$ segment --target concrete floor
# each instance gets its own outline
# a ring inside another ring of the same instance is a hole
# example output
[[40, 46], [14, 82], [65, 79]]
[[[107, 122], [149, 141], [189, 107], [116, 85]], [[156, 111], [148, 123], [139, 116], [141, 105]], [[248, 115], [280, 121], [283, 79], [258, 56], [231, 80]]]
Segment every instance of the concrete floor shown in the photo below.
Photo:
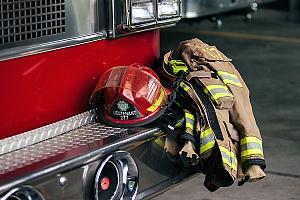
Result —
[[300, 105], [300, 59], [300, 25], [287, 21], [287, 13], [272, 10], [262, 9], [254, 16], [253, 21], [249, 24], [242, 21], [242, 16], [231, 16], [223, 19], [223, 28], [216, 30], [214, 23], [207, 20], [192, 23], [182, 22], [177, 27], [163, 30], [161, 34], [163, 52], [175, 48], [179, 41], [197, 37], [210, 44], [214, 44], [229, 57], [233, 59], [233, 62], [242, 74], [251, 92], [251, 100], [256, 118], [264, 139], [264, 147], [267, 166], [266, 172], [269, 178], [255, 184], [247, 184], [240, 188], [236, 184], [228, 188], [223, 188], [213, 193], [209, 192], [203, 185], [203, 175], [198, 176], [153, 199], [156, 200], [180, 200], [184, 199], [195, 200], [237, 200], [244, 199], [255, 200], [259, 199], [278, 200], [300, 200]]

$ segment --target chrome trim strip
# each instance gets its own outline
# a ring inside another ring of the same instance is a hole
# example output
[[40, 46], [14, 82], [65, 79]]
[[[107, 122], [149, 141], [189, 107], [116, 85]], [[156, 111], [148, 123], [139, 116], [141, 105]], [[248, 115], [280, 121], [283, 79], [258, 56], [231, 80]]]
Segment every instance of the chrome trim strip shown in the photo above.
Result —
[[115, 38], [122, 37], [135, 34], [138, 33], [144, 32], [147, 31], [155, 30], [163, 28], [167, 28], [176, 26], [176, 23], [170, 23], [168, 24], [158, 24], [154, 26], [151, 26], [145, 27], [142, 29], [137, 29], [134, 31], [130, 32], [122, 33], [122, 35], [116, 35]]
[[51, 42], [43, 43], [35, 45], [18, 47], [11, 49], [8, 50], [10, 51], [5, 51], [0, 53], [0, 61], [3, 61], [22, 57], [27, 56], [43, 53], [56, 50], [70, 47], [88, 43], [108, 38], [106, 32], [98, 32], [96, 33], [90, 34], [82, 36], [70, 38], [66, 39], [58, 40]]
[[26, 147], [57, 136], [77, 128], [95, 121], [98, 118], [97, 109], [93, 109], [77, 115], [71, 117], [42, 127], [22, 133], [2, 140], [0, 140], [0, 156], [7, 153]]

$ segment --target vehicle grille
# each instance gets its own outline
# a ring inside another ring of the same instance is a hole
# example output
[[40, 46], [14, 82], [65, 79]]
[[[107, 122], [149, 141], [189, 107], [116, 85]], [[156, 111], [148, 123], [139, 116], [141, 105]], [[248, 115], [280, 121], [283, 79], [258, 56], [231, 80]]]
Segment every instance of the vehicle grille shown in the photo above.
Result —
[[46, 36], [50, 36], [60, 34], [66, 32], [66, 27], [65, 0], [0, 0], [0, 45], [8, 44], [26, 40], [34, 39]]

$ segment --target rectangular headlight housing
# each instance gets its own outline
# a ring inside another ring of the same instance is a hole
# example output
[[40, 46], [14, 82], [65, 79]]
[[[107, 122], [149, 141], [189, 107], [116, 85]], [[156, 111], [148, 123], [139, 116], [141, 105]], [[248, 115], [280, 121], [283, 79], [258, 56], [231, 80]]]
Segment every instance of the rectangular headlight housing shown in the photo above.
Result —
[[108, 35], [111, 37], [117, 37], [137, 32], [145, 31], [165, 27], [174, 26], [181, 18], [181, 0], [105, 0], [107, 5], [109, 9], [107, 13], [108, 25]]
[[132, 0], [131, 9], [131, 24], [138, 24], [148, 22], [155, 21], [155, 12], [154, 10], [155, 6], [155, 2], [152, 0]]
[[158, 0], [157, 11], [158, 9], [158, 19], [161, 19], [175, 17], [180, 15], [180, 2], [177, 0]]

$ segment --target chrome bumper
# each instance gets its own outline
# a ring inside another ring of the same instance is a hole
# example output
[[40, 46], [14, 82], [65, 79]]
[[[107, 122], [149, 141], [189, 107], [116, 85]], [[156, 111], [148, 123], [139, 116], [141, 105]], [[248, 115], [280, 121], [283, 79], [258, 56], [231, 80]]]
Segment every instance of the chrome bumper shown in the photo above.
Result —
[[61, 133], [36, 143], [0, 155], [0, 199], [2, 200], [10, 192], [17, 189], [25, 189], [32, 188], [33, 192], [39, 193], [41, 199], [95, 199], [95, 177], [101, 163], [108, 157], [119, 152], [124, 152], [135, 159], [138, 169], [139, 175], [139, 179], [137, 199], [147, 198], [165, 190], [171, 186], [183, 180], [193, 173], [185, 169], [182, 165], [173, 163], [166, 158], [163, 153], [163, 148], [154, 141], [158, 138], [163, 137], [163, 133], [157, 128], [145, 128], [123, 129], [106, 126], [97, 122], [92, 122], [65, 133]]

